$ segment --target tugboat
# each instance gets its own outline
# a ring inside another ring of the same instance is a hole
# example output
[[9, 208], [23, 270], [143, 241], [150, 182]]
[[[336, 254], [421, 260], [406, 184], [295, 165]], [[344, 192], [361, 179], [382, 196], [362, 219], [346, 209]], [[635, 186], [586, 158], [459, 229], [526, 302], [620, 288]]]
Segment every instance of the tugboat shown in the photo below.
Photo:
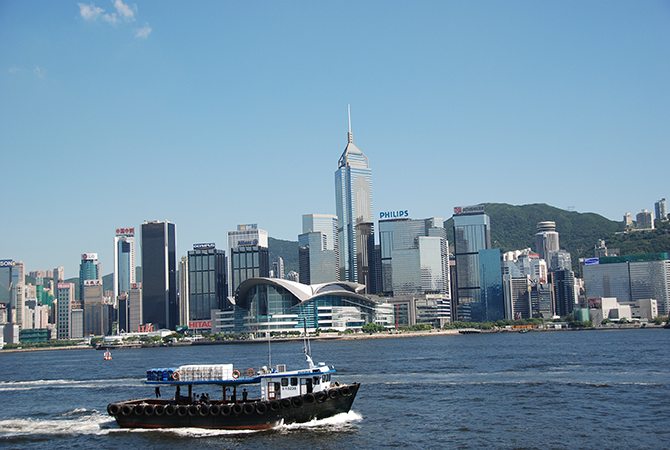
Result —
[[[170, 428], [191, 427], [213, 429], [246, 430], [259, 430], [273, 428], [282, 424], [300, 423], [331, 417], [337, 414], [349, 412], [361, 383], [343, 384], [330, 380], [335, 368], [324, 363], [315, 364], [305, 348], [308, 369], [288, 371], [283, 364], [270, 367], [235, 369], [232, 364], [204, 365], [187, 365], [174, 368], [148, 370], [146, 384], [155, 385], [157, 398], [151, 398], [111, 403], [107, 407], [108, 413], [115, 418], [121, 428]], [[216, 386], [222, 390], [222, 399], [210, 400], [208, 395], [196, 396], [193, 387]], [[174, 399], [166, 400], [159, 399], [161, 385], [176, 387]], [[251, 399], [247, 398], [246, 385], [260, 385], [260, 397]], [[241, 386], [244, 392], [239, 392]]]

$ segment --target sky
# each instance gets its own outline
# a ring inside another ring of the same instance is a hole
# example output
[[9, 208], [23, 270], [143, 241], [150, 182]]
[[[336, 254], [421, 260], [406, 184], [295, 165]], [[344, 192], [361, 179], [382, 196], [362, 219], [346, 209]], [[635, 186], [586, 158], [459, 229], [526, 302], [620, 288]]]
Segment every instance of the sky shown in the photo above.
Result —
[[77, 276], [81, 253], [98, 253], [104, 275], [113, 271], [113, 239], [117, 227], [139, 227], [144, 220], [168, 220], [176, 224], [178, 256], [185, 256], [194, 243], [213, 242], [225, 249], [227, 233], [241, 224], [256, 223], [273, 238], [297, 241], [303, 213], [335, 214], [334, 176], [339, 158], [347, 143], [349, 104], [354, 142], [368, 157], [373, 174], [373, 212], [408, 210], [411, 218], [452, 217], [453, 207], [489, 202], [517, 205], [543, 203], [580, 212], [594, 212], [619, 222], [625, 212], [652, 210], [657, 199], [670, 196], [670, 1], [661, 1], [266, 1], [32, 1], [4, 0], [0, 2], [0, 165], [5, 186], [0, 217], [0, 258], [25, 262], [27, 271], [64, 266], [66, 278]]

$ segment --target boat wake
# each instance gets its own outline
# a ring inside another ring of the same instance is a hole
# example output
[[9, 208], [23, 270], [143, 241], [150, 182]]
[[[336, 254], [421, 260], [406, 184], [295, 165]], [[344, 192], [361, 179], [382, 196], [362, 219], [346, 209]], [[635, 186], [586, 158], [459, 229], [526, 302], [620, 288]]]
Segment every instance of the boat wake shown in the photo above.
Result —
[[53, 436], [80, 435], [103, 435], [108, 433], [111, 426], [115, 426], [115, 422], [107, 414], [103, 414], [96, 411], [91, 411], [83, 409], [77, 409], [63, 414], [57, 418], [49, 419], [10, 419], [0, 420], [0, 438], [5, 439], [10, 439], [20, 437], [29, 437], [33, 438]]

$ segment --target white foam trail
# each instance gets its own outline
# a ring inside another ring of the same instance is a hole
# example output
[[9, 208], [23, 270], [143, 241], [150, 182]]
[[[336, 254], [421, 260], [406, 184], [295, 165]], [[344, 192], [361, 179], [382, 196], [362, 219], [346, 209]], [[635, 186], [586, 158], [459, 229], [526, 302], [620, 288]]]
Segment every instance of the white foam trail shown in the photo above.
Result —
[[14, 419], [0, 420], [0, 437], [7, 437], [45, 435], [103, 435], [109, 433], [107, 427], [111, 425], [109, 417], [96, 412], [78, 409], [64, 414], [65, 419], [49, 419], [45, 420], [37, 419]]
[[328, 418], [317, 420], [315, 419], [309, 422], [303, 423], [297, 423], [285, 425], [281, 425], [277, 428], [283, 428], [288, 430], [293, 429], [307, 428], [329, 426], [338, 426], [362, 420], [363, 418], [361, 415], [353, 411], [350, 411], [346, 413], [341, 413]]

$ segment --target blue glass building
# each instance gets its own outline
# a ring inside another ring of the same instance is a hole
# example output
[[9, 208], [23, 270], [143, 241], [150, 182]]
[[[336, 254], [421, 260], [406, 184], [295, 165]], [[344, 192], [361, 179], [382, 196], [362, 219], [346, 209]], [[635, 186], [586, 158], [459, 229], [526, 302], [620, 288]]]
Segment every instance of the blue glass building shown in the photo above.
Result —
[[[339, 280], [364, 283], [366, 276], [362, 271], [369, 270], [369, 257], [373, 256], [368, 253], [370, 236], [368, 232], [372, 227], [373, 218], [372, 191], [372, 173], [367, 156], [353, 144], [353, 135], [349, 125], [348, 143], [338, 162], [338, 168], [335, 174], [336, 208], [338, 223], [339, 264]], [[358, 267], [363, 263], [365, 267]]]

